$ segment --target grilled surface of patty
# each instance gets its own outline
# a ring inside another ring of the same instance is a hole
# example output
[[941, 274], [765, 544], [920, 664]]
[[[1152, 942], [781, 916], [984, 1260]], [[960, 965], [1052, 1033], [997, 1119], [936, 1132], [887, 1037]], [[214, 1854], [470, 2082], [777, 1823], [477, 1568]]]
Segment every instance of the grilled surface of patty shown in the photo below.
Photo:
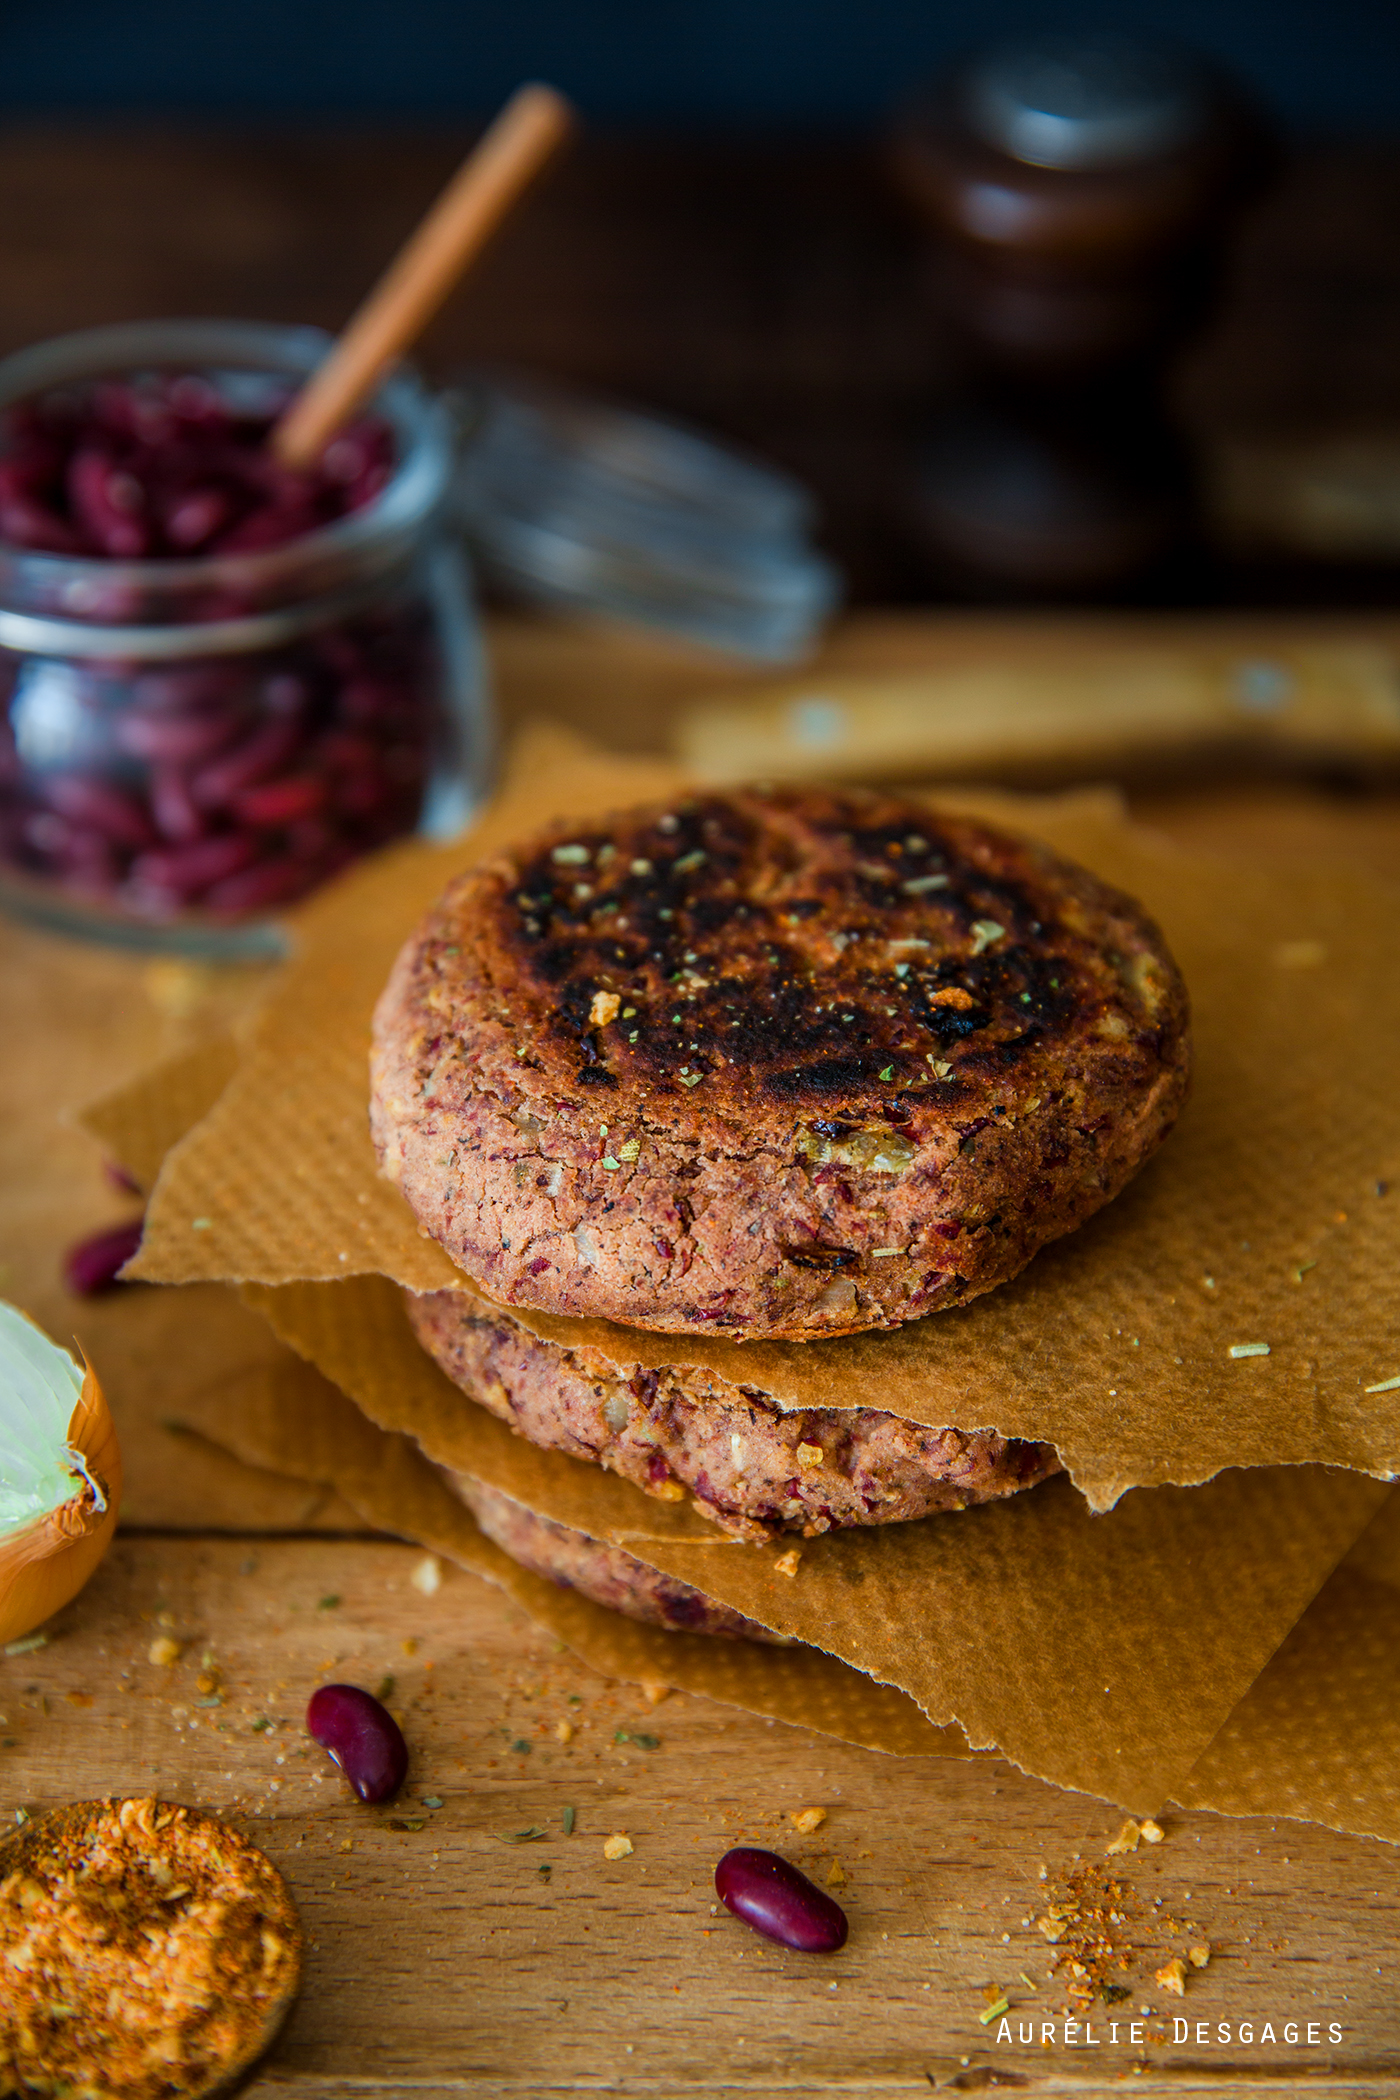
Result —
[[458, 878], [402, 951], [376, 1015], [371, 1116], [383, 1170], [400, 1184], [420, 1223], [497, 1301], [666, 1329], [807, 1338], [888, 1325], [964, 1301], [1015, 1274], [1038, 1248], [1106, 1203], [1160, 1143], [1184, 1098], [1189, 1064], [1185, 990], [1157, 929], [1134, 902], [1032, 842], [889, 795], [784, 789], [704, 795], [545, 835]]
[[463, 1475], [448, 1475], [453, 1487], [472, 1512], [484, 1533], [515, 1561], [551, 1581], [630, 1618], [676, 1631], [738, 1639], [745, 1638], [783, 1647], [792, 1643], [691, 1586], [648, 1566], [626, 1551], [536, 1514], [501, 1491]]
[[456, 1384], [532, 1442], [604, 1465], [664, 1501], [695, 1498], [697, 1507], [732, 1535], [759, 1542], [786, 1530], [814, 1536], [836, 1528], [911, 1520], [1014, 1493], [1060, 1470], [1054, 1448], [981, 1430], [931, 1429], [875, 1409], [782, 1410], [765, 1394], [696, 1367], [624, 1367], [584, 1344], [567, 1350], [456, 1291], [404, 1295], [417, 1338]]

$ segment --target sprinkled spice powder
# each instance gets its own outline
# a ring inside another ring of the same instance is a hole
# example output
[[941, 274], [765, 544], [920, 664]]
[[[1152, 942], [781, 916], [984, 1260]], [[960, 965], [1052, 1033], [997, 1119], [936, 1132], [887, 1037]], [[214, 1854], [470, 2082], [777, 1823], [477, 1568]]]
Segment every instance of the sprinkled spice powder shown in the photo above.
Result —
[[189, 2100], [222, 2086], [261, 2055], [285, 2017], [299, 1984], [302, 1937], [284, 1881], [261, 1852], [211, 1817], [149, 1799], [75, 1804], [30, 1822], [0, 1847], [0, 2089], [68, 2093], [76, 2100]]

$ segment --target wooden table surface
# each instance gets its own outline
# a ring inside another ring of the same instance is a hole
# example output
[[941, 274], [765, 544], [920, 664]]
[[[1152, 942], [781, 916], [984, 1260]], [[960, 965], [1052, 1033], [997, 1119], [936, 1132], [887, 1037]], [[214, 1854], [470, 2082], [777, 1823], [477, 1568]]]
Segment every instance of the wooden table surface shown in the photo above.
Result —
[[[762, 2096], [1024, 2090], [1393, 2094], [1399, 2089], [1400, 1852], [1299, 1824], [1168, 1813], [1164, 1843], [1119, 1861], [1127, 1985], [1115, 2045], [1102, 2017], [1068, 2043], [1037, 1917], [1064, 1874], [1099, 1866], [1120, 1816], [990, 1761], [892, 1760], [674, 1693], [659, 1706], [590, 1673], [487, 1587], [449, 1570], [433, 1597], [411, 1585], [417, 1551], [355, 1533], [348, 1510], [212, 1455], [189, 1507], [161, 1493], [158, 1423], [133, 1433], [132, 1506], [144, 1514], [40, 1650], [0, 1661], [0, 1815], [115, 1789], [212, 1805], [240, 1821], [288, 1874], [311, 1938], [306, 1988], [289, 2028], [251, 2090], [317, 2100], [609, 2091]], [[819, 488], [859, 600], [918, 596], [890, 496], [941, 363], [910, 232], [865, 148], [594, 142], [540, 195], [425, 346], [433, 370], [470, 355], [522, 360], [699, 417], [797, 467]], [[337, 324], [454, 160], [457, 139], [184, 135], [12, 126], [0, 138], [0, 348], [101, 320], [159, 312], [245, 312]], [[1307, 157], [1254, 225], [1225, 316], [1188, 377], [1197, 425], [1400, 420], [1400, 274], [1394, 242], [1394, 154]], [[496, 665], [507, 718], [545, 706], [634, 749], [664, 743], [673, 704], [726, 680], [682, 651], [511, 621], [496, 627]], [[54, 1107], [74, 1106], [237, 1000], [206, 974], [105, 957], [54, 1076]], [[785, 1954], [711, 1909], [714, 1860], [739, 1837], [775, 1844], [838, 1889], [853, 1921], [849, 1948], [829, 1961]], [[59, 1222], [80, 1199], [94, 1223], [114, 1206], [77, 1137], [9, 1102], [3, 1136], [16, 1191], [4, 1288], [55, 1271]], [[406, 1798], [386, 1809], [363, 1809], [300, 1729], [306, 1696], [329, 1670], [371, 1685], [391, 1673], [414, 1757]], [[1142, 802], [1152, 819], [1201, 844], [1305, 855], [1336, 827], [1308, 789], [1220, 784]], [[831, 667], [892, 668], [919, 661], [931, 631], [916, 618], [870, 613], [833, 636]], [[1400, 877], [1395, 802], [1357, 801], [1347, 850], [1374, 873]], [[1152, 1974], [1190, 1935], [1213, 1949], [1181, 2001], [1163, 1995]], [[996, 1986], [1036, 2038], [1002, 2043], [978, 2020]], [[798, 1837], [788, 1812], [815, 1803], [829, 1812], [819, 1832]], [[173, 1667], [149, 1662], [152, 1638], [169, 1630], [182, 1646]], [[199, 1669], [220, 1672], [223, 1705], [200, 1706]], [[633, 1856], [607, 1863], [602, 1841], [628, 1832]]]
[[[1091, 2094], [1126, 2076], [1146, 2091], [1400, 2091], [1395, 1985], [1400, 1961], [1400, 1850], [1294, 1823], [1168, 1813], [1166, 1842], [1119, 1861], [1128, 1998], [1094, 2017], [1095, 2053], [1065, 2035], [1063, 1987], [1035, 1921], [1064, 1874], [1102, 1865], [1119, 1813], [1024, 1777], [997, 1760], [891, 1759], [674, 1693], [658, 1706], [593, 1674], [488, 1587], [450, 1569], [431, 1598], [411, 1584], [418, 1551], [358, 1534], [345, 1507], [210, 1454], [170, 1493], [159, 1405], [128, 1417], [129, 1505], [140, 1519], [40, 1650], [0, 1661], [0, 1817], [103, 1791], [154, 1791], [233, 1815], [288, 1873], [312, 1940], [303, 2002], [253, 2090], [313, 2097], [582, 2092], [888, 2095], [1004, 2085]], [[71, 1107], [235, 1006], [245, 990], [232, 979], [10, 935], [8, 981], [55, 1108]], [[637, 748], [664, 736], [668, 702], [745, 677], [660, 646], [506, 621], [492, 635], [506, 718], [552, 706]], [[58, 1322], [75, 1315], [54, 1284], [61, 1232], [114, 1207], [82, 1139], [12, 1099], [5, 1120], [9, 1287]], [[831, 1961], [785, 1954], [711, 1909], [714, 1861], [739, 1837], [776, 1845], [837, 1887], [853, 1921], [850, 1947]], [[306, 1696], [329, 1672], [372, 1686], [391, 1674], [414, 1756], [407, 1798], [381, 1811], [360, 1807], [301, 1729]], [[1333, 806], [1307, 785], [1235, 784], [1143, 799], [1143, 813], [1199, 846], [1289, 856], [1337, 848]], [[892, 668], [947, 644], [947, 634], [915, 615], [870, 615], [837, 630], [827, 660], [854, 669]], [[1383, 879], [1400, 879], [1396, 800], [1378, 795], [1351, 801], [1347, 856]], [[1154, 1971], [1195, 1937], [1213, 1950], [1180, 2002], [1154, 1985]], [[993, 1985], [1008, 1995], [1009, 2039], [978, 2021]], [[787, 1814], [807, 1804], [829, 1811], [818, 1833], [798, 1837]], [[183, 1651], [172, 1668], [149, 1662], [151, 1640], [169, 1630]], [[200, 1705], [200, 1669], [219, 1671], [223, 1705]], [[632, 1857], [609, 1864], [602, 1841], [618, 1830], [633, 1838]]]
[[[126, 1536], [45, 1650], [0, 1664], [0, 1810], [38, 1807], [107, 1790], [153, 1791], [230, 1815], [288, 1875], [311, 1941], [303, 1997], [253, 2092], [316, 2100], [588, 2093], [889, 2096], [1007, 2084], [1042, 2093], [1100, 2092], [1128, 2076], [1138, 2092], [1393, 2093], [1400, 2085], [1395, 2009], [1400, 1923], [1400, 1852], [1299, 1824], [1166, 1813], [1164, 1843], [1116, 1861], [1130, 1994], [1065, 2046], [1064, 1990], [1047, 1977], [1051, 1950], [1033, 1922], [1075, 1865], [1099, 1867], [1121, 1815], [1025, 1778], [997, 1760], [890, 1759], [674, 1693], [655, 1707], [636, 1689], [599, 1680], [486, 1587], [450, 1570], [431, 1599], [412, 1587], [416, 1550], [364, 1539]], [[739, 1840], [774, 1846], [835, 1887], [852, 1920], [850, 1944], [835, 1958], [790, 1955], [713, 1909], [713, 1863]], [[413, 1755], [406, 1795], [383, 1809], [361, 1807], [301, 1728], [307, 1693], [329, 1671], [372, 1686], [391, 1674]], [[1199, 1938], [1213, 1953], [1178, 2001], [1152, 1983], [1156, 1968]], [[1013, 2036], [1033, 2020], [1035, 2042], [1003, 2041], [979, 2022], [991, 1985], [1006, 1991]], [[224, 1704], [201, 1706], [194, 1681], [207, 1656], [222, 1675]], [[150, 1642], [168, 1628], [184, 1652], [171, 1668], [148, 1661]], [[828, 1810], [819, 1832], [797, 1836], [789, 1812], [813, 1804]], [[1218, 2022], [1250, 2022], [1256, 2042], [1220, 2044]], [[607, 1862], [603, 1840], [619, 1830], [633, 1839], [631, 1857]]]

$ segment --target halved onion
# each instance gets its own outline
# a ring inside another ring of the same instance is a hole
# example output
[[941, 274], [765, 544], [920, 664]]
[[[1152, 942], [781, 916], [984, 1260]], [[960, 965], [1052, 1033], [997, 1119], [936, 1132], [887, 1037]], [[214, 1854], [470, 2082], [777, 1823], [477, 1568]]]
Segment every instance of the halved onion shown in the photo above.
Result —
[[92, 1369], [83, 1368], [19, 1310], [0, 1301], [0, 1646], [30, 1633], [75, 1596], [97, 1566], [115, 1527], [121, 1488], [120, 1452], [107, 1403]]

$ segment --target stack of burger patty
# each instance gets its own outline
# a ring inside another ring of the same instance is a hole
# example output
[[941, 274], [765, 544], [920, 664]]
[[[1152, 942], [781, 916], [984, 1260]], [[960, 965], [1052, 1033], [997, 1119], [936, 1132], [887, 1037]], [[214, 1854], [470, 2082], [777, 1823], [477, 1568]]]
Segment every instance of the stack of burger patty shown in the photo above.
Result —
[[[1029, 1488], [1059, 1468], [1054, 1449], [971, 1427], [928, 1428], [870, 1406], [787, 1412], [761, 1387], [690, 1364], [629, 1363], [625, 1337], [543, 1339], [530, 1313], [598, 1319], [653, 1332], [811, 1343], [933, 1315], [995, 1288], [1116, 1195], [1169, 1131], [1187, 1090], [1187, 997], [1161, 935], [1136, 903], [1035, 843], [889, 794], [787, 789], [706, 794], [550, 832], [459, 877], [402, 950], [376, 1013], [371, 1118], [381, 1164], [424, 1227], [477, 1288], [408, 1296], [415, 1333], [451, 1380], [533, 1442], [610, 1467], [656, 1497], [693, 1503], [727, 1532], [748, 1540], [915, 1519]], [[540, 1518], [494, 1489], [457, 1482], [485, 1530], [515, 1559], [632, 1616], [690, 1631], [756, 1636], [760, 1629], [621, 1551]]]

